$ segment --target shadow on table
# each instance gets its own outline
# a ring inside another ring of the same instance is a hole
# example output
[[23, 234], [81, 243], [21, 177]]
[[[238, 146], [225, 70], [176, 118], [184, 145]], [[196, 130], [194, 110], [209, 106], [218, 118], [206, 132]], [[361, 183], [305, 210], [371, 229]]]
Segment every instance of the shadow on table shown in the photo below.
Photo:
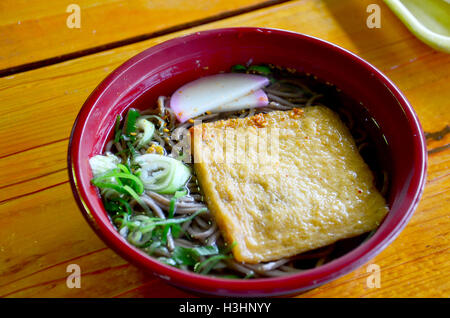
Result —
[[[363, 55], [369, 48], [378, 47], [383, 47], [385, 43], [392, 43], [392, 32], [399, 32], [393, 28], [405, 28], [403, 24], [398, 20], [390, 9], [380, 0], [346, 0], [342, 1], [330, 0], [322, 0], [323, 4], [349, 37], [357, 48], [357, 53]], [[369, 16], [374, 13], [369, 5], [379, 5], [380, 15], [380, 28], [370, 28], [367, 23]], [[396, 54], [394, 50], [388, 53]], [[391, 23], [396, 20], [398, 24]]]

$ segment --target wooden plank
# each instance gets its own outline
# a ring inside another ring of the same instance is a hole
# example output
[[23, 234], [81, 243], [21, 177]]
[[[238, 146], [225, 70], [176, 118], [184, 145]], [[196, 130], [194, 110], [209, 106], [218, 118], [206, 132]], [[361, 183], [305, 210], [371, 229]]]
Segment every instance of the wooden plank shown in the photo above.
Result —
[[[0, 188], [0, 203], [3, 203], [7, 201], [12, 200], [47, 189], [48, 188], [68, 181], [68, 172], [65, 166], [60, 170], [53, 171], [46, 174], [38, 175], [30, 179], [8, 185], [4, 187]], [[18, 168], [13, 170], [19, 170]]]
[[[44, 297], [50, 297], [57, 294], [61, 297], [83, 297], [86, 289], [92, 292], [91, 297], [102, 297], [102, 295], [112, 295], [117, 292], [129, 290], [129, 287], [146, 281], [153, 282], [157, 281], [157, 279], [145, 274], [133, 266], [126, 262], [109, 249], [104, 248], [87, 254], [80, 258], [74, 258], [56, 265], [42, 272], [36, 272], [24, 279], [13, 282], [9, 285], [13, 291], [2, 294], [2, 297]], [[80, 288], [68, 288], [66, 283], [67, 277], [67, 269], [70, 264], [75, 264], [79, 266], [82, 277]], [[115, 284], [109, 284], [109, 291], [103, 286], [98, 288], [98, 279], [103, 276], [104, 279]], [[40, 282], [30, 286], [27, 282], [40, 280]]]
[[[163, 282], [129, 264], [111, 250], [107, 248], [94, 233], [81, 215], [73, 199], [68, 181], [61, 184], [15, 200], [11, 200], [0, 205], [0, 228], [9, 230], [0, 232], [0, 297], [49, 297], [56, 295], [64, 297], [83, 297], [88, 290], [91, 297], [112, 296], [130, 291], [130, 286], [138, 286], [147, 281], [152, 281], [169, 291]], [[66, 283], [67, 274], [66, 269], [69, 264], [76, 264], [80, 266], [83, 278], [82, 289], [68, 289]], [[104, 277], [106, 281], [114, 281], [109, 290], [97, 288], [100, 277]]]
[[[173, 297], [192, 297], [190, 294], [167, 284], [163, 281], [151, 275], [145, 273], [128, 263], [115, 254], [112, 250], [104, 248], [87, 254], [79, 258], [74, 258], [64, 262], [59, 263], [44, 271], [34, 273], [20, 280], [15, 281], [9, 284], [7, 293], [3, 293], [0, 285], [0, 293], [1, 297], [53, 297], [57, 295], [64, 298], [75, 297], [109, 297], [139, 297], [144, 287], [146, 297], [162, 297], [169, 294]], [[67, 267], [72, 264], [80, 266], [81, 278], [80, 288], [68, 288], [66, 283], [67, 277]], [[107, 287], [103, 285], [99, 285], [99, 279], [109, 282], [115, 282]], [[130, 286], [139, 286], [136, 290], [132, 289], [130, 291]]]
[[[140, 40], [195, 24], [216, 19], [260, 7], [267, 6], [280, 1], [268, 0], [223, 0], [215, 1], [189, 0], [154, 0], [150, 1], [142, 0], [109, 0], [105, 1], [93, 0], [79, 0], [74, 2], [62, 1], [54, 2], [42, 0], [35, 0], [31, 2], [26, 0], [5, 0], [0, 2], [0, 66], [0, 70], [19, 66], [53, 58], [58, 58], [76, 52], [81, 55], [83, 51], [110, 45], [119, 45], [121, 41], [127, 42]], [[68, 8], [70, 4], [77, 4], [80, 9], [80, 28], [68, 28], [67, 23], [68, 18], [74, 13], [73, 9]]]
[[[92, 232], [74, 205], [68, 185], [64, 184], [7, 203], [7, 206], [0, 210], [0, 227], [14, 230], [0, 232], [1, 252], [9, 257], [0, 259], [0, 297], [111, 297], [157, 297], [155, 290], [162, 289], [183, 297], [189, 295], [147, 275], [124, 261], [113, 252], [105, 247]], [[397, 239], [385, 250], [368, 264], [355, 271], [335, 281], [301, 295], [301, 297], [448, 297], [450, 293], [450, 283], [441, 278], [450, 276], [450, 269], [448, 265], [450, 240], [448, 234], [448, 206], [450, 202], [450, 151], [444, 155], [430, 157], [430, 173], [424, 195], [418, 208], [408, 225]], [[67, 274], [66, 269], [68, 264], [78, 264], [82, 270], [82, 288], [76, 290], [67, 288], [66, 283]], [[367, 268], [369, 264], [378, 264], [381, 269], [381, 288], [369, 289], [366, 283], [368, 277]], [[114, 280], [116, 288], [112, 288], [108, 282]], [[38, 207], [31, 202], [40, 202]], [[33, 233], [28, 232], [33, 225]], [[63, 221], [57, 219], [64, 215]], [[448, 174], [441, 178], [442, 173]]]
[[[410, 83], [410, 78], [416, 78], [417, 86], [423, 85], [424, 81], [448, 74], [449, 55], [436, 53], [413, 38], [392, 15], [386, 28], [400, 30], [389, 33], [391, 38], [385, 40], [383, 48], [378, 41], [368, 41], [358, 50], [352, 39], [355, 33], [359, 38], [369, 38], [372, 31], [363, 26], [353, 28], [355, 32], [345, 36], [339, 26], [320, 5], [315, 12], [312, 5], [319, 1], [309, 1], [302, 4], [287, 4], [211, 24], [203, 27], [189, 30], [102, 53], [6, 78], [0, 79], [0, 96], [3, 103], [0, 120], [0, 135], [5, 137], [0, 140], [0, 157], [58, 140], [67, 135], [67, 131], [72, 123], [80, 106], [95, 86], [113, 69], [129, 57], [150, 46], [172, 37], [207, 28], [242, 25], [257, 25], [269, 23], [267, 18], [279, 15], [282, 22], [269, 24], [273, 27], [283, 27], [319, 36], [353, 50], [380, 68], [393, 78], [399, 78], [398, 85], [403, 89], [410, 89], [415, 82]], [[312, 24], [288, 20], [288, 16], [300, 17], [309, 10], [309, 16], [315, 16], [315, 20], [327, 22], [328, 28], [324, 31]], [[405, 69], [414, 71], [421, 66], [421, 77], [405, 74]], [[9, 143], [10, 138], [21, 139], [22, 143]], [[25, 120], [30, 128], [24, 130], [21, 124]], [[39, 95], [34, 91], [32, 87], [40, 87]], [[411, 63], [419, 59], [426, 63]], [[430, 66], [435, 72], [427, 71]], [[364, 31], [367, 33], [362, 36], [358, 35]], [[39, 111], [45, 108], [45, 112]]]
[[[310, 34], [329, 40], [355, 52], [385, 72], [405, 93], [417, 111], [425, 130], [435, 131], [450, 123], [450, 115], [448, 111], [450, 57], [432, 50], [414, 38], [380, 1], [329, 1], [309, 0], [283, 4], [116, 49], [0, 79], [0, 166], [0, 178], [2, 182], [0, 210], [0, 228], [9, 228], [0, 235], [0, 262], [0, 294], [12, 297], [45, 295], [50, 296], [150, 296], [155, 295], [153, 287], [168, 286], [159, 280], [156, 286], [149, 277], [133, 267], [114, 259], [115, 254], [105, 248], [80, 215], [61, 167], [65, 158], [65, 147], [71, 126], [82, 103], [90, 92], [106, 74], [129, 57], [148, 47], [172, 37], [208, 28], [243, 25], [277, 27]], [[430, 155], [428, 182], [423, 199], [409, 224], [396, 241], [371, 262], [380, 265], [382, 272], [382, 289], [367, 289], [366, 281], [368, 274], [365, 266], [338, 280], [303, 295], [305, 297], [378, 296], [450, 296], [450, 286], [441, 277], [449, 277], [448, 258], [448, 207], [450, 195], [450, 150]], [[85, 288], [74, 292], [65, 287], [65, 267], [72, 261], [82, 263], [87, 273]], [[365, 25], [366, 5], [374, 2], [381, 5], [384, 31], [367, 29]], [[112, 279], [127, 283], [113, 290], [106, 284]], [[433, 147], [449, 141], [448, 136], [444, 141], [430, 143]], [[346, 12], [347, 20], [339, 17]], [[14, 190], [11, 197], [6, 189]], [[167, 287], [167, 292], [172, 293], [171, 287]], [[37, 161], [31, 164], [26, 159]], [[27, 178], [21, 173], [25, 169]], [[54, 164], [48, 164], [49, 157]]]
[[[389, 31], [381, 46], [377, 36], [370, 40], [372, 35], [382, 31], [368, 29], [364, 23], [357, 23], [353, 29], [353, 33], [346, 34], [340, 25], [327, 11], [321, 1], [309, 1], [288, 3], [210, 24], [108, 51], [36, 70], [0, 79], [0, 99], [3, 103], [0, 112], [0, 138], [0, 157], [66, 138], [79, 109], [89, 94], [109, 72], [126, 60], [144, 49], [173, 37], [200, 30], [221, 27], [244, 25], [251, 26], [264, 25], [298, 31], [317, 36], [338, 44], [355, 52], [374, 64], [392, 78], [402, 90], [412, 89], [436, 78], [442, 78], [444, 84], [450, 65], [450, 56], [435, 52], [414, 38], [386, 7], [384, 25]], [[365, 8], [363, 4], [355, 11], [362, 15], [359, 20], [364, 21]], [[333, 2], [331, 5], [339, 8], [349, 2]], [[8, 142], [13, 138], [22, 141], [19, 143]], [[23, 129], [22, 122], [27, 122], [27, 129]], [[309, 16], [308, 20], [301, 20], [302, 16]], [[422, 105], [414, 103], [417, 109]], [[429, 67], [434, 72], [428, 72]], [[321, 28], [322, 24], [328, 27]]]
[[104, 247], [104, 245], [86, 223], [72, 197], [69, 183], [66, 182], [18, 199], [5, 202], [0, 205], [0, 228], [8, 230], [0, 230], [0, 255], [0, 288], [12, 281], [66, 260], [83, 255], [90, 252]]
[[[41, 145], [46, 145], [45, 152], [49, 149], [56, 149], [49, 154], [60, 164], [52, 166], [45, 163], [33, 173], [26, 174], [29, 179], [38, 178], [51, 172], [60, 170], [65, 159], [65, 152], [62, 140], [66, 140], [79, 108], [92, 90], [106, 75], [125, 60], [144, 49], [172, 37], [208, 28], [243, 25], [265, 25], [299, 31], [321, 37], [353, 50], [385, 72], [403, 90], [414, 106], [420, 117], [425, 130], [430, 131], [442, 128], [435, 122], [450, 123], [450, 116], [445, 107], [441, 107], [448, 99], [448, 78], [450, 74], [450, 56], [434, 51], [411, 36], [393, 15], [386, 11], [383, 24], [390, 31], [381, 44], [377, 39], [381, 36], [375, 36], [376, 41], [367, 41], [374, 30], [369, 29], [361, 22], [365, 13], [363, 2], [356, 12], [361, 12], [361, 17], [354, 21], [353, 33], [347, 34], [343, 32], [343, 28], [326, 9], [325, 5], [319, 1], [306, 1], [285, 4], [217, 22], [208, 25], [97, 54], [0, 79], [0, 99], [3, 103], [0, 112], [0, 158], [4, 156], [4, 166], [10, 166], [21, 157], [25, 160], [35, 160], [32, 150]], [[22, 165], [15, 165], [15, 169], [0, 169], [0, 177], [3, 183], [0, 187], [14, 184], [18, 181], [10, 176], [22, 176]], [[339, 13], [349, 6], [349, 2], [332, 2], [327, 10], [335, 10]], [[23, 188], [22, 193], [14, 192], [4, 197], [0, 188], [0, 201], [28, 192], [27, 188]], [[48, 146], [58, 141], [58, 148]], [[298, 18], [307, 15], [309, 19], [304, 21]], [[323, 22], [328, 27], [324, 29], [319, 27]], [[320, 24], [314, 24], [310, 21], [320, 21]], [[17, 139], [21, 142], [9, 142]], [[38, 154], [41, 158], [46, 155]]]
[[[67, 151], [68, 143], [66, 138], [65, 140], [53, 143], [43, 146], [18, 153], [16, 155], [3, 158], [0, 162], [0, 169], [2, 172], [2, 178], [0, 181], [0, 189], [1, 189], [10, 184], [17, 184], [35, 177], [36, 176], [45, 175], [58, 170], [64, 169], [66, 166], [66, 159], [55, 154], [62, 154]], [[11, 169], [11, 167], [16, 167], [15, 169]]]

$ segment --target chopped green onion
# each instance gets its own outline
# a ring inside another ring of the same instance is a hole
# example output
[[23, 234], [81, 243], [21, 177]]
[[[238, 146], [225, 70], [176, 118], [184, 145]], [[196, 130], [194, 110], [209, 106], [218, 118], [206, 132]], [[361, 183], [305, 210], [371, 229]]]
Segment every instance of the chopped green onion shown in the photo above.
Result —
[[157, 120], [159, 123], [159, 130], [161, 130], [165, 127], [166, 123], [160, 116], [154, 115], [145, 115], [141, 117], [141, 118], [145, 119], [149, 119], [153, 118]]
[[237, 243], [235, 240], [233, 243], [228, 246], [227, 245], [225, 242], [226, 246], [225, 247], [221, 252], [223, 254], [227, 254], [231, 252], [233, 248], [237, 245]]
[[197, 263], [197, 259], [195, 255], [192, 253], [190, 248], [185, 248], [180, 246], [176, 246], [174, 251], [172, 255], [172, 259], [177, 263], [175, 264], [193, 266]]
[[202, 213], [208, 210], [206, 208], [202, 208], [191, 215], [187, 217], [179, 218], [166, 219], [156, 218], [149, 218], [148, 220], [148, 224], [147, 224], [142, 227], [141, 227], [140, 231], [145, 232], [151, 231], [157, 226], [177, 224], [183, 223], [191, 220], [201, 213]]
[[141, 166], [140, 173], [140, 178], [143, 182], [145, 189], [157, 192], [163, 194], [169, 194], [174, 193], [185, 185], [191, 174], [190, 169], [180, 161], [170, 157], [156, 154], [146, 154], [136, 157], [135, 162]]
[[125, 200], [121, 198], [118, 197], [111, 200], [104, 200], [104, 204], [105, 208], [108, 212], [114, 212], [118, 214], [123, 213], [124, 213], [124, 211], [127, 216], [131, 216], [133, 212], [133, 211], [129, 203]]
[[146, 249], [147, 247], [147, 253], [150, 255], [152, 255], [155, 251], [157, 248], [161, 246], [161, 242], [158, 241], [155, 241], [150, 243], [149, 246], [145, 246]]
[[255, 275], [254, 271], [251, 271], [247, 273], [244, 278], [245, 279], [251, 278], [255, 276]]
[[123, 164], [118, 164], [117, 167], [122, 171], [125, 173], [131, 173], [130, 169], [127, 166]]
[[105, 200], [104, 203], [105, 210], [106, 210], [111, 213], [117, 213], [122, 211], [122, 210], [119, 203], [118, 205], [116, 202], [110, 201]]
[[145, 210], [147, 214], [151, 215], [152, 213], [149, 208], [142, 200], [138, 194], [130, 187], [127, 185], [126, 184], [123, 188], [128, 194], [132, 196], [141, 207]]
[[[176, 203], [177, 199], [186, 195], [187, 194], [187, 190], [183, 190], [185, 191], [176, 191], [174, 195], [171, 199], [170, 201], [168, 214], [168, 218], [173, 218], [173, 217], [175, 213]], [[175, 225], [166, 225], [163, 232], [162, 239], [165, 241], [169, 232], [171, 232], [171, 228]]]
[[239, 64], [232, 66], [231, 71], [232, 72], [245, 72], [247, 70], [245, 66], [240, 64]]
[[161, 241], [164, 243], [162, 244], [167, 244], [167, 237], [171, 229], [171, 225], [167, 225], [163, 228], [161, 236]]
[[209, 245], [207, 246], [201, 246], [193, 248], [192, 247], [192, 252], [198, 256], [205, 256], [214, 255], [220, 252], [217, 246], [215, 245]]
[[124, 227], [126, 227], [129, 219], [129, 216], [123, 212], [113, 216], [112, 219], [113, 223], [119, 228], [119, 230], [123, 228]]
[[128, 192], [124, 190], [124, 187], [118, 184], [110, 182], [105, 182], [99, 181], [92, 179], [91, 182], [93, 185], [101, 189], [111, 189], [116, 191], [119, 193], [123, 194], [127, 194]]
[[231, 258], [231, 256], [229, 255], [219, 254], [209, 258], [202, 262], [196, 263], [194, 267], [194, 271], [198, 273], [205, 274], [209, 273], [209, 271], [215, 267], [220, 260]]
[[187, 195], [187, 190], [185, 189], [177, 191], [176, 191], [174, 195], [174, 198], [178, 199]]
[[174, 216], [176, 204], [177, 199], [174, 195], [170, 201], [168, 215], [169, 213], [169, 218], [172, 218]]
[[140, 154], [134, 147], [131, 142], [128, 141], [127, 144], [132, 160], [134, 161]]
[[[182, 190], [184, 191], [176, 191], [173, 197], [171, 198], [169, 206], [168, 216], [169, 218], [173, 218], [174, 214], [175, 214], [176, 202], [178, 198], [183, 197], [187, 194], [187, 190]], [[164, 230], [163, 235], [163, 239], [166, 239], [167, 235], [171, 229], [174, 225], [167, 225]]]
[[118, 164], [120, 163], [120, 159], [116, 156], [112, 154], [109, 153], [105, 155], [96, 155], [90, 158], [89, 161], [90, 166], [94, 177], [100, 176], [101, 175], [111, 170], [116, 169]]
[[206, 274], [217, 265], [218, 262], [224, 259], [232, 258], [232, 256], [230, 253], [232, 249], [236, 244], [236, 242], [233, 242], [233, 243], [224, 249], [216, 252], [217, 255], [211, 257], [202, 262], [196, 263], [194, 267], [194, 272], [199, 272], [203, 274]]
[[181, 224], [174, 224], [170, 226], [171, 229], [171, 233], [174, 238], [178, 238], [183, 231], [184, 233], [184, 231], [180, 225]]
[[171, 257], [178, 263], [176, 264], [193, 266], [199, 263], [199, 257], [202, 256], [216, 255], [218, 252], [217, 246], [213, 245], [211, 246], [201, 246], [197, 247], [189, 248], [178, 246], [175, 249]]
[[247, 71], [250, 72], [255, 73], [266, 76], [270, 75], [272, 73], [270, 68], [266, 66], [262, 65], [253, 65], [249, 67]]
[[[174, 219], [163, 219], [156, 217], [150, 217], [141, 215], [136, 217], [131, 221], [124, 224], [132, 231], [128, 236], [129, 241], [135, 246], [144, 247], [152, 237], [157, 237], [159, 234], [166, 237], [161, 240], [164, 244], [167, 238], [166, 227], [181, 224], [194, 218], [201, 213], [205, 212], [208, 209], [204, 208], [197, 211], [193, 214], [187, 217]], [[216, 254], [218, 250], [216, 246], [212, 247], [199, 247], [192, 250], [191, 253], [196, 256]], [[128, 190], [133, 197], [141, 204], [140, 199], [133, 191], [130, 187], [126, 186], [124, 188]], [[162, 229], [162, 235], [161, 233], [161, 226], [166, 226]]]
[[[91, 182], [94, 185], [100, 188], [106, 188], [110, 185], [117, 185], [113, 187], [110, 187], [117, 191], [117, 187], [116, 186], [121, 187], [121, 184], [115, 184], [111, 182], [105, 182], [113, 178], [118, 178], [127, 179], [131, 180], [135, 191], [140, 195], [144, 192], [144, 185], [142, 181], [138, 177], [134, 175], [129, 172], [126, 173], [122, 172], [118, 172], [115, 170], [111, 171], [92, 179]], [[122, 190], [118, 190], [119, 193], [127, 193]]]
[[151, 238], [151, 236], [147, 233], [143, 233], [139, 231], [133, 231], [128, 234], [127, 238], [130, 243], [138, 247], [143, 247]]
[[139, 140], [139, 141], [136, 147], [139, 149], [139, 148], [143, 147], [148, 144], [151, 140], [153, 136], [155, 129], [155, 127], [153, 123], [143, 118], [139, 118], [137, 121], [136, 125], [139, 129], [143, 130], [143, 133]]
[[115, 128], [114, 143], [118, 143], [120, 139], [121, 133], [120, 128], [119, 130], [121, 120], [121, 116], [117, 114]]
[[126, 212], [127, 212], [128, 216], [131, 216], [133, 212], [133, 211], [130, 204], [125, 200], [121, 198], [115, 198], [115, 200], [116, 200], [124, 207]]
[[132, 108], [128, 111], [125, 122], [124, 127], [123, 133], [127, 136], [130, 137], [135, 137], [130, 134], [136, 132], [136, 123], [137, 119], [140, 115], [140, 114], [137, 110]]
[[163, 263], [168, 265], [175, 266], [177, 265], [176, 261], [171, 258], [163, 257], [159, 257], [158, 260]]

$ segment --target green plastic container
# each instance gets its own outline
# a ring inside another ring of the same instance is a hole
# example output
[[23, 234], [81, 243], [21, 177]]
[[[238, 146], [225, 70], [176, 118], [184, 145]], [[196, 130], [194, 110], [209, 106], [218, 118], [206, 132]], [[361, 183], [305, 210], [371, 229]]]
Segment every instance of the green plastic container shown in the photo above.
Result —
[[443, 51], [450, 54], [450, 0], [384, 0], [389, 7], [414, 35], [418, 37], [423, 42], [437, 50]]

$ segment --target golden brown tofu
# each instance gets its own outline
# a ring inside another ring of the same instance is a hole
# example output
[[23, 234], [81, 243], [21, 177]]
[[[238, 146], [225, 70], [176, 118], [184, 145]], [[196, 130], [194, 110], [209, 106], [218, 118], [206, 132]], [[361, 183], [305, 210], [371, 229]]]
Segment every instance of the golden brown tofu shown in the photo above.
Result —
[[[335, 112], [323, 106], [314, 106], [290, 111], [276, 111], [251, 117], [217, 121], [196, 126], [202, 133], [195, 133], [193, 145], [195, 170], [207, 204], [227, 242], [234, 243], [233, 254], [236, 260], [241, 262], [254, 263], [276, 260], [328, 245], [342, 239], [353, 237], [377, 228], [388, 211], [385, 200], [374, 185], [372, 172], [362, 158], [349, 131]], [[261, 141], [266, 134], [274, 137], [265, 141]], [[235, 132], [236, 138], [228, 136], [230, 132]], [[261, 149], [268, 149], [263, 157]], [[258, 147], [253, 146], [256, 139]], [[267, 146], [259, 148], [260, 143]]]

